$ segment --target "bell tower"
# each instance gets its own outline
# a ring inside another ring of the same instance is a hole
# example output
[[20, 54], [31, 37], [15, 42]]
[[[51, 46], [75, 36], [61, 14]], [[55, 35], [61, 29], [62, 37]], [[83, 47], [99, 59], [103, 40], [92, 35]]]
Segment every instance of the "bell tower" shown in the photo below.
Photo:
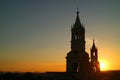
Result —
[[95, 45], [95, 41], [94, 43], [95, 40], [93, 40], [93, 44], [91, 50], [90, 49], [91, 53], [91, 62], [92, 70], [91, 68], [92, 72], [100, 72], [100, 64], [98, 60], [98, 50]]
[[72, 28], [71, 31], [72, 34], [70, 35], [72, 36], [71, 43], [71, 49], [75, 51], [85, 51], [85, 30], [83, 26], [80, 21], [79, 17], [79, 13], [77, 10], [77, 15], [75, 23]]
[[81, 23], [80, 20], [79, 16], [79, 12], [77, 10], [77, 14], [75, 23], [71, 28], [71, 51], [67, 53], [66, 60], [66, 72], [71, 73], [79, 73], [84, 74], [89, 72], [89, 56], [87, 52], [85, 50], [85, 29]]

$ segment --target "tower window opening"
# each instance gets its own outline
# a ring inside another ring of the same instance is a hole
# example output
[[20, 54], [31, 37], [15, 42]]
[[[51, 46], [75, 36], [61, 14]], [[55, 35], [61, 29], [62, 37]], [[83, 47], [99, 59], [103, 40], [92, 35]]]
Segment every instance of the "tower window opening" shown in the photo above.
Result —
[[93, 71], [96, 72], [96, 67], [93, 67]]
[[79, 72], [79, 67], [77, 67], [77, 72]]
[[75, 35], [75, 38], [76, 40], [81, 38], [81, 36], [77, 35]]
[[95, 56], [95, 53], [93, 53], [93, 56]]
[[79, 39], [79, 35], [77, 35], [77, 39]]
[[80, 37], [78, 34], [78, 32], [75, 32], [75, 39], [79, 39]]
[[75, 35], [75, 39], [78, 39], [77, 35]]
[[75, 73], [79, 71], [79, 68], [78, 63], [74, 63], [73, 66], [73, 72], [75, 72]]

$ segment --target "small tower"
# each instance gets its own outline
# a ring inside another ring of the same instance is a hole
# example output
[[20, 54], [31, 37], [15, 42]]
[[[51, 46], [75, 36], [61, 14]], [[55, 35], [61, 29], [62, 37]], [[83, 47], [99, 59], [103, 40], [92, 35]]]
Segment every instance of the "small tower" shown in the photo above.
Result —
[[91, 53], [91, 68], [92, 72], [100, 72], [100, 65], [98, 59], [98, 50], [95, 45], [95, 40], [93, 40], [93, 44], [91, 50], [90, 49]]
[[77, 10], [77, 15], [75, 23], [72, 27], [71, 30], [71, 51], [67, 53], [66, 60], [66, 72], [71, 73], [77, 73], [84, 74], [88, 73], [90, 68], [89, 67], [89, 56], [87, 52], [85, 50], [85, 30], [83, 26], [80, 21], [79, 17], [79, 13]]

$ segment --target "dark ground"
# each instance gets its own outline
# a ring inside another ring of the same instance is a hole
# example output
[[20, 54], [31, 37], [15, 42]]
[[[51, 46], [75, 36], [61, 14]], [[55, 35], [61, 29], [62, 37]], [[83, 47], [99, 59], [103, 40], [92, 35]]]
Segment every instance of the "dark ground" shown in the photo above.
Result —
[[[67, 77], [63, 78], [65, 77], [61, 78], [61, 77], [62, 76], [58, 77], [56, 75], [55, 76], [51, 75], [54, 77], [49, 77], [51, 76], [46, 74], [48, 73], [31, 73], [29, 72], [25, 73], [13, 72], [15, 73], [11, 72], [0, 72], [0, 80], [74, 80], [74, 78], [70, 77], [68, 77], [68, 74]], [[94, 77], [90, 79], [90, 78], [86, 80], [119, 80], [120, 80], [120, 71], [102, 71], [99, 76], [99, 79], [95, 77]], [[61, 74], [64, 76], [67, 76], [65, 75], [64, 75], [65, 73], [64, 74], [63, 73], [59, 73], [61, 75]], [[54, 74], [58, 74], [58, 73], [54, 73]], [[87, 79], [83, 79], [85, 80]]]

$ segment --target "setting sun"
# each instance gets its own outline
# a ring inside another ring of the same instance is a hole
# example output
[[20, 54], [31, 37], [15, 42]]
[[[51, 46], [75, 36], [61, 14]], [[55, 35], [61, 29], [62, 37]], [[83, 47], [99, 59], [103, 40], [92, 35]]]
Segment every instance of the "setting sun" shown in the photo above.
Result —
[[102, 69], [106, 66], [105, 65], [102, 61], [100, 64], [100, 68]]
[[100, 63], [100, 67], [101, 71], [107, 70], [107, 66], [106, 62], [101, 61]]

